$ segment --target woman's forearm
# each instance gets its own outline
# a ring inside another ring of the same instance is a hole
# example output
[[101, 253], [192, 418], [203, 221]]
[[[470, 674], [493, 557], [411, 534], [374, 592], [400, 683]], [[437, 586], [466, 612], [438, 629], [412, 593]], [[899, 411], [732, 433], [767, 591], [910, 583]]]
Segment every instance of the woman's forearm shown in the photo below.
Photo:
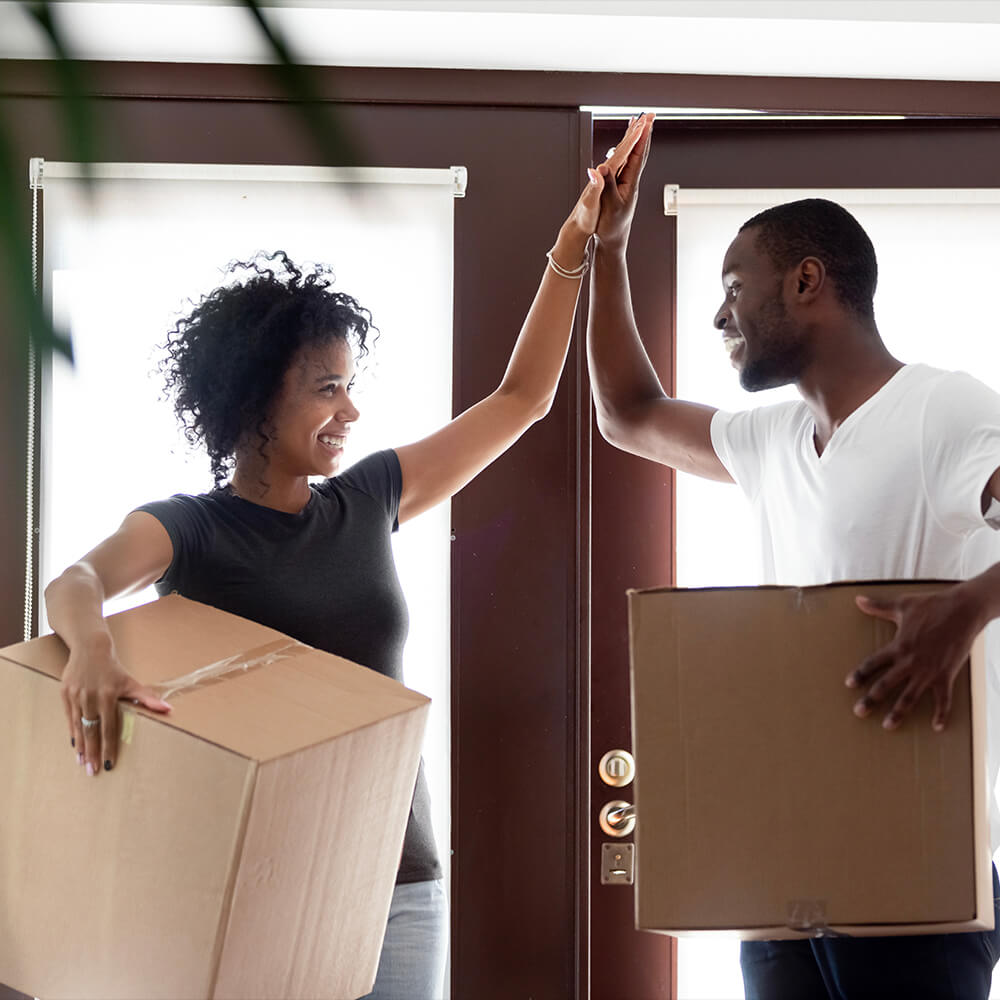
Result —
[[[536, 295], [523, 324], [498, 392], [515, 396], [523, 405], [531, 419], [538, 419], [549, 410], [559, 383], [573, 329], [576, 307], [584, 276], [569, 278], [559, 275], [554, 268], [546, 266]], [[561, 268], [572, 271], [585, 260], [589, 235], [570, 218], [561, 228], [552, 251], [552, 257]]]
[[83, 561], [71, 566], [49, 584], [45, 591], [46, 610], [50, 625], [72, 651], [109, 651], [113, 643], [103, 614], [104, 588], [96, 572]]

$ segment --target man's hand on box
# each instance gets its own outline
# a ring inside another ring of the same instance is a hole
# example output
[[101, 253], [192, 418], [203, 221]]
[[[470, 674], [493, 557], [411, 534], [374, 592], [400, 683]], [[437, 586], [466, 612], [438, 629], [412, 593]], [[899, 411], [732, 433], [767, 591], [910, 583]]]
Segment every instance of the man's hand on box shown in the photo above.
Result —
[[937, 731], [944, 730], [951, 709], [954, 680], [967, 660], [974, 640], [983, 627], [979, 606], [961, 584], [927, 595], [913, 595], [890, 600], [858, 595], [856, 602], [861, 612], [897, 623], [897, 632], [892, 641], [870, 656], [846, 678], [847, 687], [860, 688], [870, 683], [868, 690], [854, 705], [855, 715], [866, 717], [878, 706], [892, 704], [882, 723], [886, 729], [896, 729], [912, 711], [927, 691], [932, 692], [934, 703], [932, 726]]

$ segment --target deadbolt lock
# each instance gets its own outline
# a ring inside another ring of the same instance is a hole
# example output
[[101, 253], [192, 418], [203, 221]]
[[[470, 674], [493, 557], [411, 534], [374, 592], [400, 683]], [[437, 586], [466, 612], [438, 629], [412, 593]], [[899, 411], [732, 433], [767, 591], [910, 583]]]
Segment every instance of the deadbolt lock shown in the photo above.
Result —
[[631, 783], [635, 776], [635, 762], [631, 753], [626, 750], [617, 749], [606, 752], [601, 759], [598, 768], [599, 775], [604, 782], [613, 787], [624, 787]]

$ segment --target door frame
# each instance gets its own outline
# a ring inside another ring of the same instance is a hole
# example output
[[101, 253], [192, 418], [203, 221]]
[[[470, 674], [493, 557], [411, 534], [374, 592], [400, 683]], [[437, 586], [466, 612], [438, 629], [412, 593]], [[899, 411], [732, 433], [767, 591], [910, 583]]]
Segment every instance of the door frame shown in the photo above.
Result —
[[[453, 995], [565, 997], [601, 1000], [621, 995], [618, 963], [645, 967], [649, 959], [630, 959], [608, 935], [601, 890], [593, 882], [600, 793], [594, 765], [607, 743], [625, 739], [620, 706], [605, 710], [614, 697], [600, 688], [598, 721], [591, 719], [591, 658], [626, 649], [624, 632], [604, 614], [625, 587], [663, 581], [661, 558], [645, 574], [623, 557], [613, 567], [605, 550], [622, 547], [622, 524], [658, 521], [658, 551], [672, 553], [672, 478], [609, 449], [592, 427], [582, 342], [577, 336], [553, 413], [455, 503], [454, 646], [459, 670], [454, 725], [455, 830], [487, 831], [494, 848], [457, 856], [456, 915], [467, 905], [498, 909], [499, 920], [454, 924]], [[948, 116], [949, 122], [926, 122], [925, 155], [912, 160], [916, 187], [930, 162], [961, 166], [935, 150], [946, 129], [972, 146], [994, 148], [1000, 117], [1000, 83], [879, 81], [612, 74], [317, 68], [314, 77], [327, 100], [338, 103], [371, 150], [375, 166], [469, 164], [471, 196], [457, 211], [455, 322], [468, 338], [456, 344], [455, 398], [458, 409], [492, 387], [534, 288], [553, 233], [577, 194], [591, 150], [583, 105], [730, 107]], [[317, 155], [294, 126], [277, 117], [286, 102], [266, 67], [86, 63], [102, 111], [125, 127], [107, 137], [106, 159], [314, 163]], [[0, 87], [17, 157], [72, 158], [58, 127], [54, 85], [45, 62], [7, 61]], [[666, 386], [673, 387], [672, 294], [656, 276], [656, 261], [670, 252], [670, 226], [654, 211], [655, 233], [638, 217], [630, 251], [636, 312], [643, 332], [657, 331], [656, 359]], [[20, 640], [23, 611], [25, 484], [12, 474], [0, 495], [0, 549], [13, 554], [0, 569], [0, 645]], [[0, 394], [6, 401], [0, 455], [6, 469], [25, 468], [24, 360], [12, 355], [9, 315], [0, 316]], [[716, 186], [710, 135], [692, 125], [669, 169], [672, 182]], [[479, 739], [492, 715], [548, 729], [526, 771], [517, 771], [517, 749]], [[527, 200], [509, 170], [513, 150], [540, 149], [553, 168]], [[479, 588], [484, 547], [503, 528], [516, 542], [491, 556], [503, 564], [494, 576], [506, 596], [496, 601]], [[527, 610], [538, 631], [529, 657], [504, 642], [508, 621]], [[515, 567], [530, 565], [547, 533], [547, 558], [559, 572], [538, 573], [532, 602]], [[660, 124], [642, 193], [643, 204], [659, 199], [659, 143], [676, 132]], [[609, 922], [623, 940], [640, 938], [626, 923], [626, 906]], [[962, 157], [966, 177], [997, 158]], [[543, 928], [541, 941], [516, 930], [515, 921], [530, 929], [531, 917]], [[538, 765], [554, 769], [541, 786], [530, 773]], [[524, 684], [544, 709], [534, 720]], [[545, 868], [538, 880], [524, 877], [538, 858]], [[898, 187], [898, 157], [884, 171]], [[788, 142], [789, 130], [775, 129], [770, 140]], [[627, 677], [617, 659], [604, 673]], [[659, 977], [657, 1000], [673, 994]], [[511, 226], [510, 204], [519, 205], [518, 226]], [[31, 225], [26, 192], [21, 224]], [[657, 955], [675, 946], [657, 937]], [[635, 492], [623, 507], [621, 483]], [[520, 824], [525, 815], [543, 817], [540, 824]], [[525, 487], [537, 506], [523, 507]], [[765, 155], [753, 170], [773, 168]], [[504, 274], [503, 288], [485, 277]], [[491, 197], [476, 200], [477, 185]]]
[[[659, 123], [642, 182], [628, 253], [632, 300], [640, 332], [666, 390], [673, 393], [676, 352], [676, 303], [677, 219], [664, 214], [663, 188], [668, 184], [698, 188], [774, 188], [777, 203], [782, 189], [864, 188], [997, 187], [993, 165], [1000, 156], [1000, 120], [974, 120], [957, 118], [882, 122], [820, 123], [801, 122], [743, 123], [702, 121]], [[656, 491], [670, 495], [671, 553], [675, 552], [674, 481], [658, 483], [644, 460], [632, 459], [629, 468], [622, 466], [615, 490], [626, 498], [624, 509], [611, 510], [611, 522], [627, 525], [639, 523], [642, 493], [647, 503]], [[634, 586], [674, 583], [675, 564], [661, 581], [642, 579], [650, 557], [624, 540], [620, 546], [625, 560], [635, 559]], [[599, 151], [615, 139], [614, 128], [599, 122], [595, 128], [595, 146]], [[600, 497], [594, 488], [594, 531], [602, 531]], [[626, 690], [619, 689], [608, 696], [625, 711]], [[595, 442], [593, 462], [595, 479], [603, 457]], [[705, 317], [704, 335], [713, 335], [710, 315]], [[677, 992], [676, 946], [673, 991]], [[713, 405], [713, 399], [693, 401]], [[612, 996], [595, 994], [594, 1000]]]

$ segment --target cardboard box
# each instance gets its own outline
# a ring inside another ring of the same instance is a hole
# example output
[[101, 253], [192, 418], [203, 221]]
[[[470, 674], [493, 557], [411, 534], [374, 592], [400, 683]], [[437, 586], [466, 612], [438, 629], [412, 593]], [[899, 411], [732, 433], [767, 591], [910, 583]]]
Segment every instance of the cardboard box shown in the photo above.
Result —
[[168, 696], [175, 710], [167, 717], [125, 707], [120, 757], [114, 771], [90, 779], [74, 761], [57, 682], [67, 655], [65, 645], [53, 635], [0, 650], [0, 700], [4, 721], [0, 752], [0, 899], [0, 982], [47, 1000], [97, 998], [355, 998], [371, 991], [412, 796], [429, 700], [382, 675], [291, 640], [275, 631], [176, 595], [108, 618], [120, 658], [127, 670], [146, 683], [163, 682], [211, 665], [195, 684]]
[[855, 594], [890, 595], [939, 589], [946, 584], [874, 584], [797, 588], [664, 589], [629, 592], [634, 753], [636, 760], [636, 927], [677, 934], [722, 929], [744, 938], [777, 939], [833, 933], [869, 936], [991, 929], [993, 917], [985, 758], [985, 697], [982, 637], [956, 682], [951, 720], [943, 734], [932, 731], [930, 696], [896, 732], [882, 729], [883, 710], [861, 720], [851, 710], [860, 693], [845, 686], [844, 679], [867, 655], [893, 639], [895, 625], [860, 613], [854, 603]]

